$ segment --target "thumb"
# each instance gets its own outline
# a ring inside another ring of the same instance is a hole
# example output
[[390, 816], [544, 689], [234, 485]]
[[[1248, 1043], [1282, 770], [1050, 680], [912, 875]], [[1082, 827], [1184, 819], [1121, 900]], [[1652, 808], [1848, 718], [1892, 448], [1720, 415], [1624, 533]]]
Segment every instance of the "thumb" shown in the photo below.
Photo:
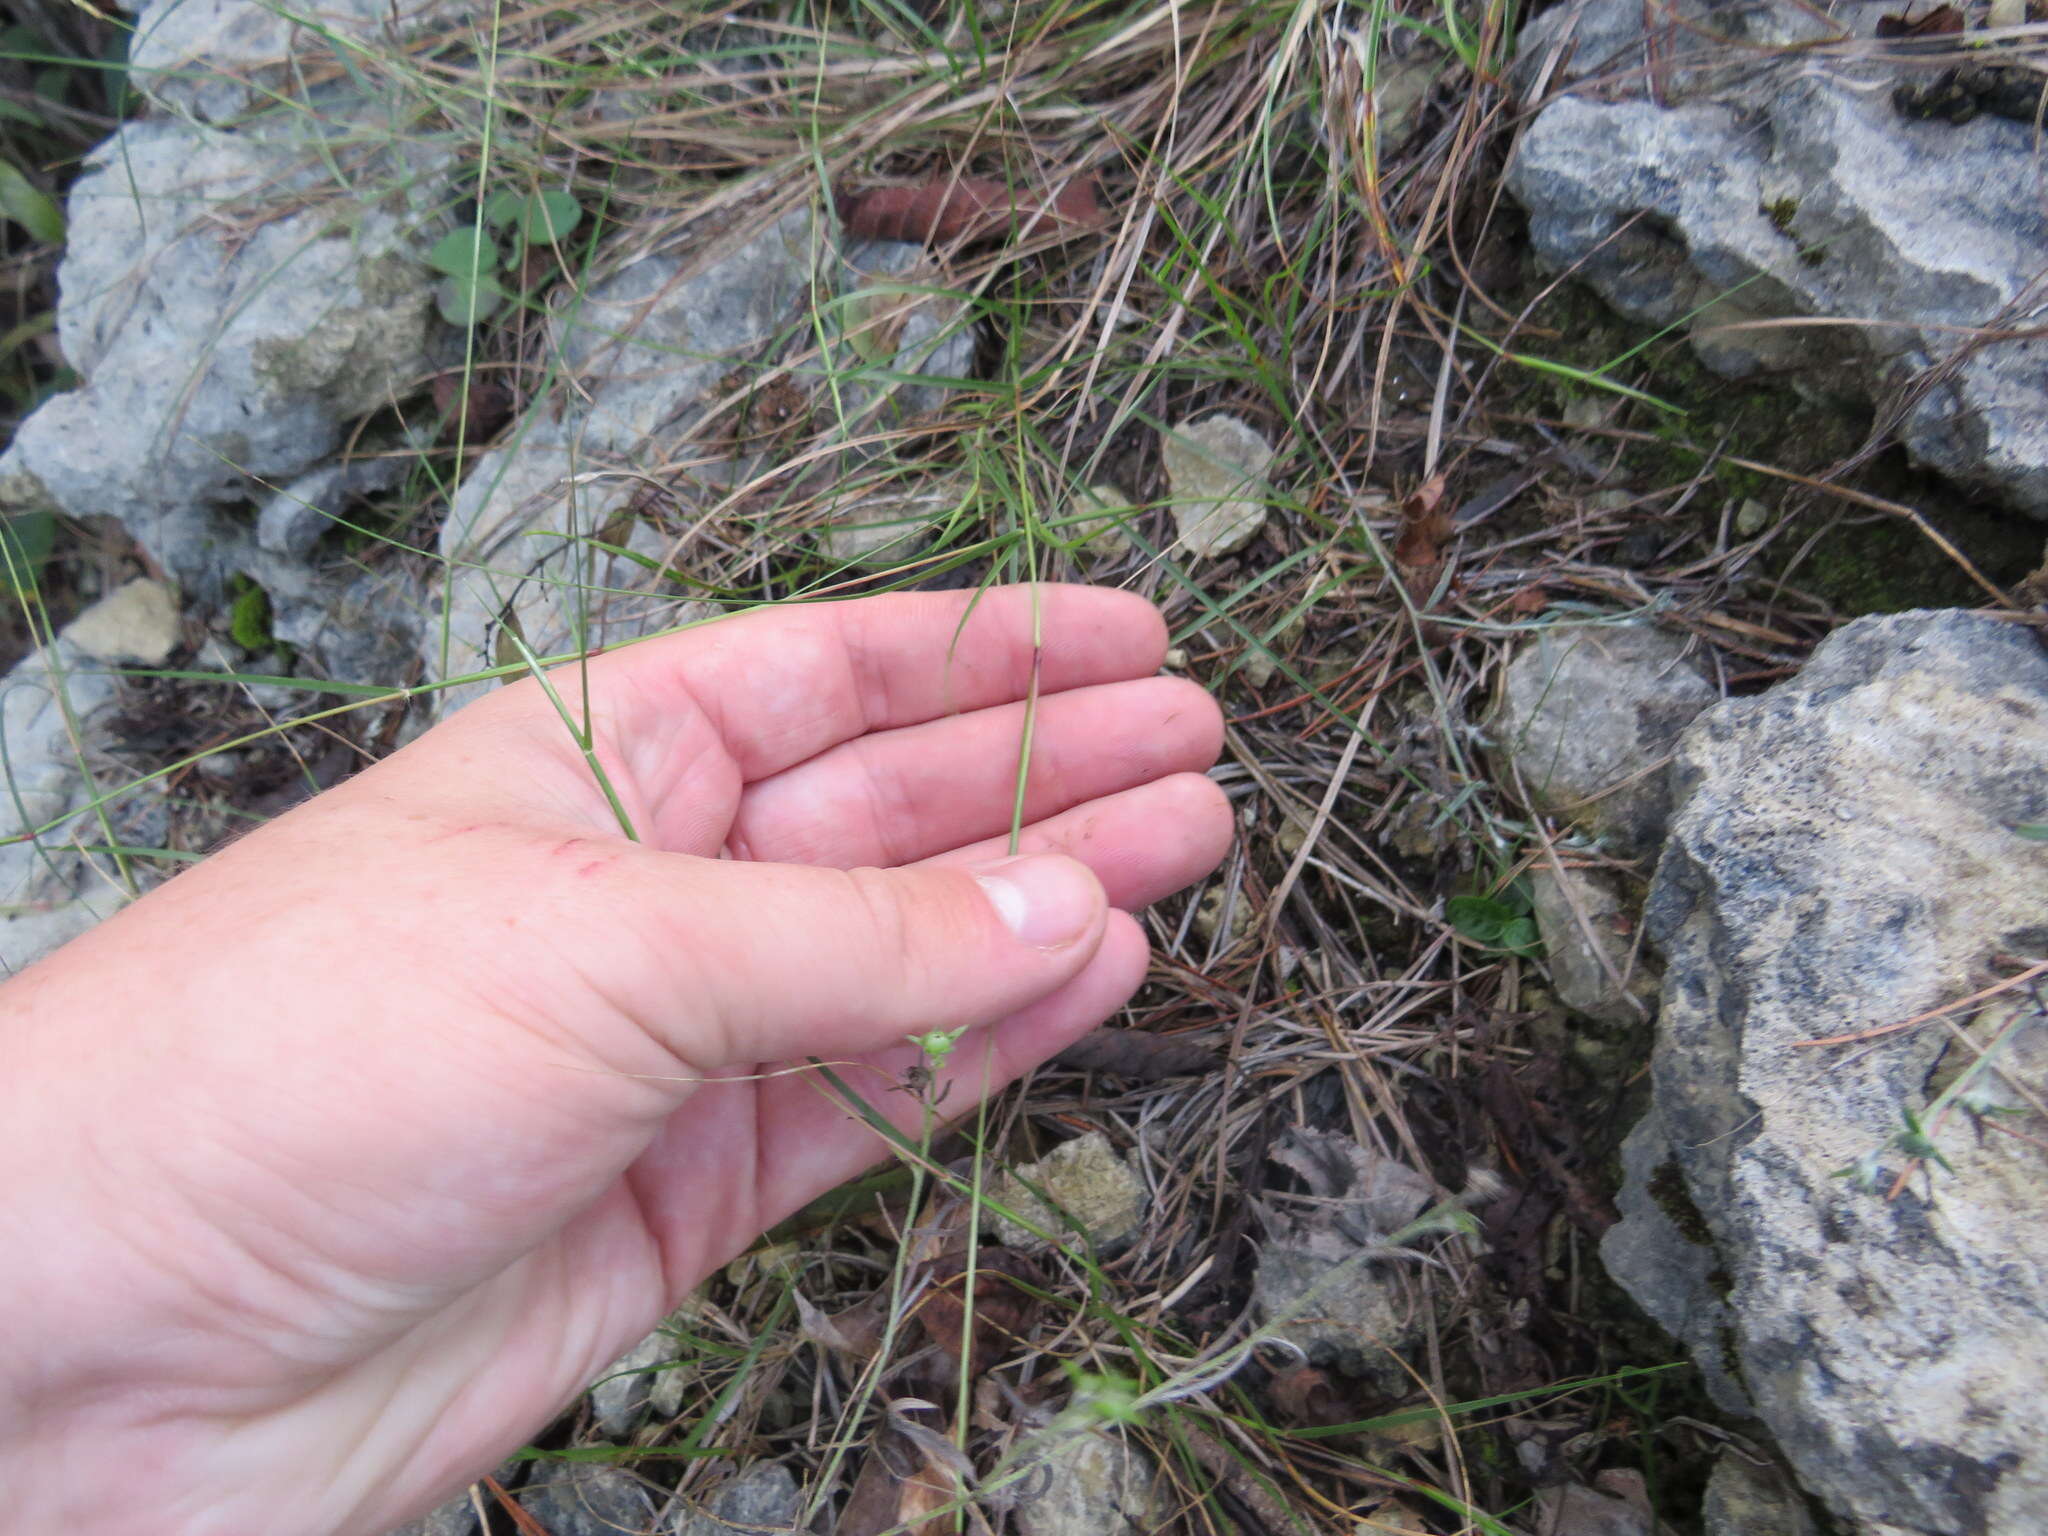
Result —
[[900, 1044], [906, 1035], [994, 1023], [1048, 996], [1084, 970], [1103, 940], [1108, 905], [1101, 883], [1084, 863], [1042, 853], [979, 865], [842, 870], [649, 853], [627, 876], [642, 889], [613, 896], [609, 911], [639, 914], [632, 926], [654, 942], [643, 953], [657, 957], [646, 999], [630, 1010], [674, 1055], [703, 1071], [812, 1054], [854, 1054]]

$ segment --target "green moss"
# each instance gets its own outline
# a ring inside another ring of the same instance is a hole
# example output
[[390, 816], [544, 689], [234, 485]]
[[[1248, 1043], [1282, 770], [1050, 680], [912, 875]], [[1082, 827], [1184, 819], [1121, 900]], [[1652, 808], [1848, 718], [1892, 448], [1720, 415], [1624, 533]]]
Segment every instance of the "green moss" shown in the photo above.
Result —
[[[1688, 483], [1713, 456], [1712, 471], [1719, 493], [1694, 496], [1689, 512], [1705, 536], [1715, 536], [1726, 500], [1753, 499], [1798, 513], [1753, 569], [1757, 581], [1781, 579], [1820, 598], [1845, 617], [1923, 607], [1974, 606], [1986, 600], [1982, 590], [1910, 522], [1804, 491], [1796, 483], [1728, 462], [1739, 457], [1798, 475], [1819, 476], [1858, 452], [1870, 428], [1866, 412], [1811, 400], [1770, 379], [1729, 379], [1708, 371], [1679, 335], [1644, 344], [1648, 331], [1616, 315], [1590, 290], [1567, 282], [1535, 310], [1531, 320], [1545, 332], [1517, 343], [1523, 350], [1588, 372], [1602, 370], [1641, 347], [1611, 375], [1682, 409], [1679, 416], [1629, 405], [1619, 423], [1649, 437], [1625, 445], [1620, 465], [1624, 483], [1638, 489], [1665, 490]], [[1896, 449], [1863, 466], [1849, 483], [1917, 511], [1996, 584], [2010, 586], [2040, 563], [2039, 524], [1977, 502], [1932, 475], [1914, 470]], [[1529, 375], [1530, 402], [1555, 414], [1593, 391], [1584, 383], [1547, 374]], [[1782, 199], [1761, 209], [1775, 224], [1798, 211]]]
[[1799, 205], [1795, 198], [1785, 196], [1760, 205], [1759, 211], [1765, 214], [1781, 233], [1790, 234], [1793, 221], [1798, 213]]
[[[1814, 592], [1846, 617], [1926, 607], [1977, 606], [1986, 596], [1955, 563], [1905, 518], [1881, 515], [1848, 520], [1813, 511], [1794, 525], [1779, 572], [1791, 584]], [[1993, 581], [2008, 586], [2039, 562], [2039, 526], [2019, 517], [1968, 504], [1939, 506], [1933, 496], [1915, 496], [1909, 487], [1901, 498], [1916, 506]]]
[[231, 637], [236, 645], [251, 652], [269, 649], [273, 644], [271, 604], [267, 594], [261, 586], [244, 575], [234, 578], [234, 594], [229, 613]]
[[1712, 1246], [1712, 1232], [1690, 1196], [1681, 1170], [1674, 1159], [1666, 1159], [1653, 1172], [1647, 1184], [1647, 1191], [1666, 1217], [1688, 1242], [1702, 1246]]

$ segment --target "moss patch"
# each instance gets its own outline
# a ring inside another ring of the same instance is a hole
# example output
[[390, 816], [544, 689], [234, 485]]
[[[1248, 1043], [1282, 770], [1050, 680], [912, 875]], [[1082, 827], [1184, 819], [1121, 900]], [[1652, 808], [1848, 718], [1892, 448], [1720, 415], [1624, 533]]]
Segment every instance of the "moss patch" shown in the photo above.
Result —
[[[1533, 312], [1533, 322], [1555, 336], [1532, 335], [1517, 344], [1521, 350], [1638, 388], [1680, 409], [1678, 415], [1632, 405], [1619, 423], [1655, 439], [1625, 446], [1620, 473], [1632, 485], [1651, 491], [1682, 485], [1698, 474], [1715, 450], [1798, 474], [1819, 475], [1857, 452], [1870, 430], [1867, 411], [1810, 400], [1779, 379], [1727, 379], [1707, 369], [1676, 333], [1645, 345], [1650, 331], [1618, 316], [1589, 290], [1568, 282]], [[1978, 606], [1986, 596], [1942, 551], [1904, 519], [1860, 510], [1777, 477], [1730, 463], [1715, 458], [1711, 474], [1721, 495], [1697, 495], [1687, 513], [1706, 534], [1715, 531], [1724, 499], [1754, 499], [1773, 509], [1796, 508], [1795, 522], [1772, 543], [1756, 571], [1761, 578], [1781, 579], [1822, 599], [1844, 617], [1925, 607]], [[1892, 449], [1862, 469], [1848, 484], [1916, 510], [1995, 583], [2010, 586], [2040, 563], [2041, 526], [2025, 517], [1981, 502], [1909, 464], [1902, 450]], [[1598, 394], [1597, 385], [1546, 373], [1531, 375], [1525, 398], [1530, 406], [1560, 415], [1574, 401]], [[1763, 209], [1782, 228], [1797, 215], [1796, 202], [1785, 198]]]

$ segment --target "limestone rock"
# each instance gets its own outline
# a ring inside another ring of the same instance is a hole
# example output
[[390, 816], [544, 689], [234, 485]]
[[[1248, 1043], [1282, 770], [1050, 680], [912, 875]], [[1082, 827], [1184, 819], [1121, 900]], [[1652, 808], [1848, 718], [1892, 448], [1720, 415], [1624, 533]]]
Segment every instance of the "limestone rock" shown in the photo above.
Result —
[[1716, 697], [1685, 637], [1638, 625], [1560, 625], [1544, 629], [1507, 667], [1501, 706], [1492, 722], [1492, 733], [1541, 809], [1578, 821], [1621, 852], [1633, 854], [1653, 850], [1661, 838], [1671, 802], [1664, 763], [1683, 728]]
[[389, 1536], [474, 1536], [478, 1529], [473, 1503], [466, 1492], [450, 1500], [420, 1519], [392, 1532]]
[[[1552, 9], [1526, 30], [1520, 52], [1526, 89], [1555, 54], [1564, 61], [1551, 80], [1568, 91], [1542, 107], [1522, 137], [1507, 187], [1529, 212], [1531, 241], [1548, 264], [1570, 269], [1627, 317], [1652, 326], [1686, 323], [1702, 362], [1731, 376], [1782, 371], [1811, 395], [1872, 400], [1951, 361], [1913, 406], [1901, 435], [1914, 456], [1963, 484], [2038, 516], [2048, 516], [2048, 343], [2036, 338], [1963, 345], [1965, 333], [2026, 314], [2048, 236], [2048, 216], [2037, 197], [2032, 105], [2020, 121], [1985, 112], [1961, 124], [1901, 115], [1894, 88], [1926, 77], [1896, 46], [1868, 40], [1883, 7], [1841, 7], [1833, 16], [1793, 0], [1645, 8], [1634, 0], [1580, 0]], [[1832, 37], [1864, 43], [1803, 54], [1798, 68], [1758, 66], [1769, 45]], [[1843, 326], [1727, 329], [1733, 323], [1806, 317], [1857, 321]]]
[[[762, 364], [778, 341], [789, 342], [791, 317], [886, 272], [906, 286], [930, 287], [921, 248], [891, 244], [859, 247], [842, 256], [831, 246], [828, 222], [801, 208], [750, 234], [706, 234], [690, 248], [645, 255], [593, 285], [581, 306], [557, 325], [559, 353], [580, 379], [573, 396], [537, 402], [503, 445], [479, 459], [457, 494], [440, 539], [450, 563], [446, 654], [437, 627], [425, 637], [423, 655], [430, 676], [446, 679], [499, 665], [508, 628], [541, 657], [621, 640], [708, 616], [709, 609], [660, 596], [640, 560], [591, 549], [588, 536], [626, 518], [644, 483], [626, 470], [663, 464], [676, 441], [700, 438], [712, 428], [704, 416], [736, 362]], [[972, 337], [933, 308], [889, 317], [895, 351], [866, 360], [844, 330], [853, 305], [837, 304], [820, 311], [831, 334], [839, 434], [875, 433], [932, 406], [938, 385], [908, 384], [894, 375], [966, 373]], [[604, 540], [655, 562], [668, 553], [665, 539], [640, 520]], [[749, 465], [708, 466], [699, 485], [671, 475], [676, 496], [708, 496]], [[815, 378], [828, 362], [810, 353], [789, 359], [793, 374]], [[441, 708], [456, 708], [488, 685], [472, 684], [442, 691]], [[816, 338], [799, 326], [804, 348]]]
[[1012, 1519], [1019, 1536], [1147, 1536], [1160, 1529], [1165, 1512], [1157, 1507], [1156, 1472], [1146, 1454], [1115, 1433], [1059, 1433], [1019, 1481], [1020, 1495]]
[[[1917, 612], [1861, 620], [1832, 634], [1795, 679], [1707, 712], [1685, 733], [1674, 778], [1679, 800], [1646, 917], [1668, 960], [1654, 1068], [1656, 1111], [1733, 1321], [1725, 1340], [1747, 1395], [1803, 1483], [1841, 1516], [1867, 1528], [1944, 1535], [2048, 1528], [2048, 1449], [2037, 1430], [2040, 1386], [2048, 1374], [2048, 1126], [2031, 1106], [2002, 1122], [2023, 1135], [1973, 1134], [1966, 1114], [1935, 1111], [1944, 1080], [1977, 1058], [1940, 1025], [1892, 1032], [1849, 1047], [1802, 1048], [1800, 1041], [1902, 1021], [1982, 988], [1998, 953], [2040, 953], [2047, 931], [2048, 847], [2013, 830], [2048, 820], [2048, 654], [2030, 630], [1964, 612]], [[2017, 1083], [2011, 1103], [2029, 1107], [2048, 1089], [2048, 1024], [2030, 1012], [1977, 1035], [2000, 1046], [1971, 1103], [1996, 1104], [1998, 1085]], [[1899, 1138], [1908, 1112], [1921, 1117], [1953, 1172], [1929, 1167], [1893, 1186], [1909, 1165]]]
[[179, 608], [174, 592], [161, 582], [138, 577], [88, 607], [64, 629], [65, 638], [83, 654], [102, 662], [158, 667], [168, 659], [179, 643]]
[[[1147, 1196], [1143, 1181], [1100, 1131], [1092, 1131], [1060, 1145], [1037, 1162], [1004, 1173], [991, 1188], [991, 1198], [1053, 1234], [1062, 1246], [1073, 1239], [1069, 1221], [1078, 1223], [1098, 1250], [1117, 1248], [1141, 1228]], [[1046, 1240], [1004, 1217], [990, 1213], [1001, 1242], [1023, 1250], [1041, 1250], [1049, 1246]], [[1065, 1214], [1064, 1218], [1033, 1193], [1035, 1185]]]
[[1403, 1164], [1360, 1147], [1341, 1135], [1295, 1126], [1276, 1141], [1270, 1156], [1302, 1181], [1307, 1197], [1298, 1203], [1275, 1200], [1263, 1216], [1267, 1236], [1260, 1248], [1253, 1298], [1273, 1336], [1295, 1345], [1315, 1364], [1329, 1363], [1384, 1390], [1401, 1391], [1409, 1378], [1398, 1357], [1420, 1337], [1422, 1299], [1399, 1263], [1369, 1258], [1368, 1253], [1418, 1216], [1434, 1192], [1428, 1178]]
[[[107, 840], [85, 809], [97, 790], [89, 767], [103, 743], [102, 728], [117, 691], [117, 679], [63, 636], [52, 646], [34, 651], [0, 680], [0, 743], [7, 772], [7, 793], [0, 797], [0, 975], [8, 974], [87, 929], [123, 905], [127, 897], [111, 865], [75, 850], [77, 843], [100, 844]], [[131, 822], [161, 808], [162, 788], [152, 785], [114, 802], [107, 810], [117, 830], [127, 827], [137, 835], [121, 839], [135, 846], [156, 846], [163, 840]], [[46, 828], [37, 841], [15, 841], [19, 833]]]
[[293, 60], [309, 70], [335, 62], [322, 34], [348, 42], [369, 43], [399, 40], [477, 9], [476, 0], [324, 0], [318, 10], [301, 13], [259, 0], [146, 0], [138, 7], [129, 58], [129, 76], [139, 89], [161, 104], [215, 123], [231, 118], [268, 99], [272, 90], [287, 83]]
[[628, 1435], [647, 1408], [662, 1378], [678, 1374], [659, 1368], [680, 1358], [682, 1344], [676, 1334], [665, 1328], [656, 1329], [603, 1373], [591, 1390], [591, 1406], [599, 1431], [615, 1440]]
[[961, 494], [957, 488], [945, 487], [915, 494], [883, 494], [854, 498], [835, 508], [830, 522], [820, 531], [817, 542], [820, 553], [834, 562], [868, 568], [882, 569], [914, 559], [930, 545], [935, 526], [959, 506]]
[[[69, 195], [70, 236], [60, 271], [59, 336], [65, 356], [85, 382], [48, 400], [24, 422], [0, 463], [0, 512], [50, 509], [76, 516], [113, 515], [201, 603], [216, 601], [249, 542], [233, 509], [261, 492], [257, 482], [286, 483], [336, 452], [345, 424], [396, 399], [421, 377], [444, 330], [432, 312], [431, 274], [418, 258], [436, 228], [429, 208], [409, 211], [404, 196], [371, 199], [352, 186], [343, 218], [313, 130], [282, 123], [265, 132], [224, 133], [162, 118], [128, 122], [92, 155]], [[352, 156], [350, 171], [366, 187], [381, 177], [430, 200], [438, 185], [431, 150], [393, 149]]]
[[712, 1494], [705, 1509], [692, 1510], [681, 1516], [674, 1527], [674, 1536], [760, 1536], [775, 1532], [795, 1532], [803, 1507], [803, 1495], [789, 1469], [780, 1462], [757, 1463], [721, 1485]]
[[549, 1465], [518, 1493], [521, 1505], [550, 1536], [609, 1536], [654, 1530], [659, 1503], [650, 1485], [623, 1469], [604, 1464], [558, 1463]]
[[1540, 863], [1529, 874], [1531, 902], [1551, 978], [1559, 999], [1572, 1010], [1603, 1023], [1621, 1026], [1650, 1019], [1660, 975], [1636, 942], [1621, 894], [1612, 877], [1593, 870], [1566, 866], [1558, 871]]
[[1731, 1446], [1724, 1449], [1709, 1479], [1702, 1507], [1702, 1536], [1814, 1536], [1815, 1524], [1800, 1493], [1780, 1469], [1772, 1464], [1759, 1462]]
[[1267, 516], [1267, 476], [1276, 452], [1261, 434], [1236, 416], [1216, 414], [1178, 426], [1162, 438], [1162, 454], [1181, 546], [1198, 558], [1225, 556], [1243, 547], [1263, 529]]
[[1568, 1484], [1539, 1488], [1534, 1499], [1538, 1515], [1535, 1527], [1538, 1536], [1653, 1536], [1655, 1522], [1651, 1515], [1636, 1503], [1584, 1485]]

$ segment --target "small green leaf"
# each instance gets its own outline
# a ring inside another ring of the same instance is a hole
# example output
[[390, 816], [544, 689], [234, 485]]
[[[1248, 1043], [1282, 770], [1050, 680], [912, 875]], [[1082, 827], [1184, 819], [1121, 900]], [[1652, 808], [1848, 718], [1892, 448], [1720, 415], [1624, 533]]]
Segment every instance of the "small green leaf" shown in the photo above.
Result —
[[427, 253], [426, 260], [429, 266], [454, 278], [475, 284], [481, 275], [496, 264], [498, 248], [488, 233], [473, 226], [465, 226], [444, 236]]
[[581, 222], [583, 211], [573, 196], [564, 191], [551, 190], [536, 193], [526, 200], [520, 226], [522, 236], [530, 244], [547, 244], [565, 239]]
[[497, 312], [507, 296], [503, 288], [489, 274], [477, 279], [453, 276], [445, 279], [436, 289], [437, 306], [443, 318], [451, 324], [468, 327], [481, 322]]
[[486, 222], [494, 228], [502, 229], [512, 225], [520, 219], [526, 207], [527, 197], [516, 190], [502, 189], [493, 193], [486, 201], [483, 208], [483, 216]]
[[51, 512], [27, 512], [0, 520], [0, 588], [19, 595], [33, 590], [38, 575], [49, 559], [55, 544], [57, 520]]
[[1500, 940], [1504, 928], [1515, 914], [1491, 898], [1472, 895], [1460, 895], [1449, 898], [1445, 910], [1446, 919], [1460, 936], [1475, 944], [1492, 945]]
[[9, 160], [0, 157], [0, 213], [23, 227], [39, 242], [57, 244], [64, 240], [66, 227], [62, 212], [54, 200], [40, 190]]
[[2019, 823], [2011, 826], [2010, 830], [2023, 839], [2034, 842], [2048, 842], [2048, 823]]
[[1538, 945], [1538, 930], [1533, 919], [1525, 916], [1516, 918], [1504, 925], [1501, 931], [1498, 943], [1501, 948], [1518, 953], [1532, 953]]

